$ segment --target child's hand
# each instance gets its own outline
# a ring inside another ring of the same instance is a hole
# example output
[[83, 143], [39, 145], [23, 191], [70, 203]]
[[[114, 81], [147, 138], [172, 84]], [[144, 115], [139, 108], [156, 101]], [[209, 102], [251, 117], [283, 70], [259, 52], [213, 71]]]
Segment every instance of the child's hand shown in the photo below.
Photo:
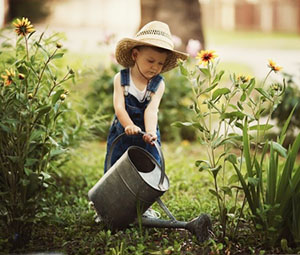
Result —
[[125, 131], [126, 135], [137, 135], [140, 131], [141, 133], [141, 128], [133, 124], [134, 125], [129, 125], [125, 127]]
[[153, 145], [154, 145], [154, 141], [157, 139], [157, 135], [153, 133], [147, 133], [143, 135], [143, 138], [145, 142], [150, 144]]

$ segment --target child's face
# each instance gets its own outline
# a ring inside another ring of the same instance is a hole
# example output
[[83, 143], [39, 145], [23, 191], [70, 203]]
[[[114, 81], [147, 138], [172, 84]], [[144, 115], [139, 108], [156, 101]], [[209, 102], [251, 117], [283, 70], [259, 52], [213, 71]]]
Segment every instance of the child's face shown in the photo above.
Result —
[[161, 72], [167, 57], [167, 53], [165, 52], [160, 52], [150, 47], [143, 47], [139, 49], [133, 49], [133, 57], [143, 75], [150, 79]]

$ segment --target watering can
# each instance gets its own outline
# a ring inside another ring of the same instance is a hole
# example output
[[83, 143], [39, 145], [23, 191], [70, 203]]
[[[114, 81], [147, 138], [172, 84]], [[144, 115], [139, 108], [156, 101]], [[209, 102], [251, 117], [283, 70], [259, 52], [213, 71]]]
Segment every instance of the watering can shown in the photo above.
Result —
[[[156, 219], [141, 217], [141, 221], [142, 225], [150, 227], [175, 228], [185, 228], [197, 236], [198, 240], [202, 242], [208, 238], [211, 227], [211, 223], [209, 217], [205, 214], [200, 215], [199, 217], [189, 222], [177, 221], [165, 205], [160, 198], [169, 188], [169, 180], [165, 173], [165, 167], [164, 158], [160, 147], [157, 141], [154, 141], [154, 145], [158, 151], [161, 161], [160, 165], [151, 154], [143, 148], [136, 146], [130, 146], [124, 154], [111, 167], [111, 159], [113, 150], [117, 143], [126, 134], [122, 132], [113, 142], [109, 151], [107, 160], [109, 169], [105, 175], [89, 190], [88, 194], [89, 200], [93, 202], [96, 211], [104, 222], [106, 226], [113, 230], [126, 228], [131, 224], [136, 222], [137, 217], [142, 214], [156, 201], [164, 211], [170, 218], [169, 220]], [[141, 135], [146, 134], [141, 131]]]

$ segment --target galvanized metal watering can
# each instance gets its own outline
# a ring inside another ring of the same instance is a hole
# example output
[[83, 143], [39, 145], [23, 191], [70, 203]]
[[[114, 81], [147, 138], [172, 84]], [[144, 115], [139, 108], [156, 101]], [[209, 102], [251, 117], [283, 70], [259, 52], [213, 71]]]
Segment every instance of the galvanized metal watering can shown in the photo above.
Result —
[[117, 143], [125, 134], [124, 132], [113, 141], [110, 151], [108, 153], [108, 171], [95, 185], [88, 193], [88, 198], [92, 201], [97, 212], [101, 217], [109, 228], [114, 230], [128, 227], [130, 224], [135, 223], [138, 216], [143, 214], [154, 202], [158, 203], [164, 211], [170, 218], [170, 220], [152, 219], [140, 217], [142, 225], [152, 227], [175, 228], [184, 228], [196, 235], [199, 241], [203, 241], [208, 238], [209, 232], [211, 228], [211, 223], [209, 217], [204, 214], [189, 222], [185, 222], [177, 221], [168, 209], [159, 198], [169, 189], [169, 180], [165, 173], [165, 167], [164, 158], [159, 144], [155, 141], [154, 144], [159, 154], [161, 161], [160, 166], [149, 152], [138, 146], [130, 146], [127, 150], [112, 167], [111, 164], [111, 158], [114, 147]]

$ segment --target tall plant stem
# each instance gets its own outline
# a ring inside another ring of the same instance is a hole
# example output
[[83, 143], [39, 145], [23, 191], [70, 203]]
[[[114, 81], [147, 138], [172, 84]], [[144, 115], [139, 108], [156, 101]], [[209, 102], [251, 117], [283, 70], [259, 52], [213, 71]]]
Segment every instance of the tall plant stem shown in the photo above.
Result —
[[28, 62], [29, 60], [29, 52], [28, 45], [28, 41], [26, 36], [24, 36], [25, 40], [26, 52], [26, 56]]
[[43, 67], [43, 68], [38, 78], [38, 83], [34, 91], [33, 96], [34, 98], [37, 93], [40, 86], [43, 75], [47, 66], [52, 58], [55, 54], [57, 50], [58, 49], [55, 49], [51, 56], [49, 56]]

